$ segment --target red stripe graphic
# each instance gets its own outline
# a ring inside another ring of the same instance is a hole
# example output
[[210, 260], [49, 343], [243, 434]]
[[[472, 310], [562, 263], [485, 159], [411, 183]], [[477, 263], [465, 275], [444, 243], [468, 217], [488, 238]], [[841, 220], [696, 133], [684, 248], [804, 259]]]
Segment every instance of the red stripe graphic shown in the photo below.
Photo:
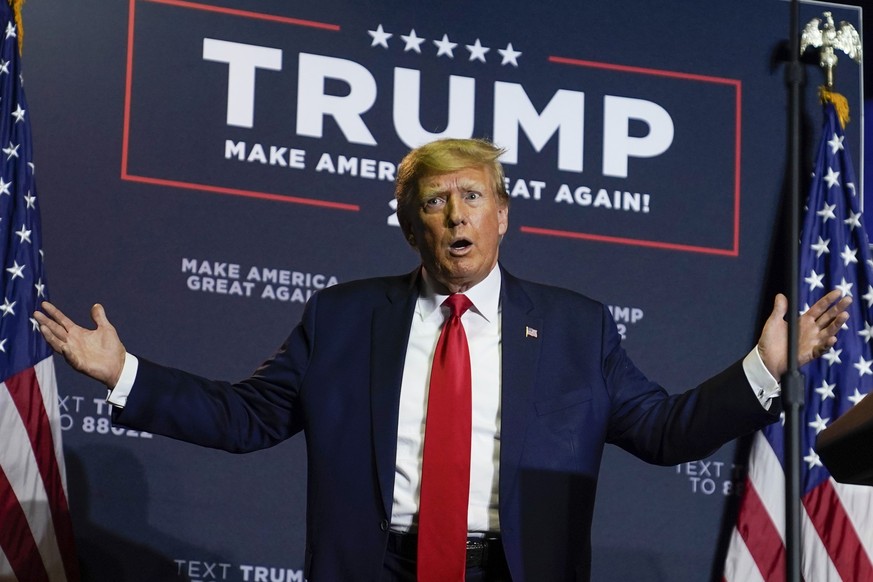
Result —
[[[578, 232], [544, 228], [524, 225], [520, 227], [520, 231], [525, 233], [559, 237], [583, 239], [601, 242], [674, 250], [735, 257], [739, 254], [736, 246], [732, 249], [723, 249], [708, 247], [646, 240]], [[737, 240], [736, 232], [733, 240]]]
[[5, 380], [6, 385], [24, 424], [28, 435], [48, 499], [55, 533], [68, 580], [78, 580], [78, 564], [76, 556], [71, 520], [54, 447], [54, 443], [50, 424], [34, 369], [29, 368]]
[[224, 14], [234, 16], [276, 22], [286, 24], [317, 28], [332, 31], [340, 31], [341, 29], [339, 25], [334, 24], [275, 15], [210, 5], [182, 0], [146, 0], [153, 3], [164, 4], [179, 7]]
[[857, 533], [835, 491], [831, 481], [827, 480], [804, 496], [803, 504], [825, 548], [841, 578], [847, 581], [873, 581], [873, 565], [858, 537]]
[[616, 64], [557, 56], [552, 55], [548, 57], [548, 61], [553, 63], [626, 72], [681, 79], [686, 80], [721, 84], [732, 85], [738, 88], [742, 85], [740, 80], [706, 75], [687, 73], [676, 71], [655, 69], [651, 68]]

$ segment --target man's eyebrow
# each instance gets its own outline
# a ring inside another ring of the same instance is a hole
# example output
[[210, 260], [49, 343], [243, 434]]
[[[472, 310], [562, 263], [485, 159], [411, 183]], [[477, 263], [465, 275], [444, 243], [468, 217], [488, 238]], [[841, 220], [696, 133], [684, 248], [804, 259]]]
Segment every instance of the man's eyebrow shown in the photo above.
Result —
[[446, 185], [438, 182], [426, 183], [420, 186], [418, 190], [418, 196], [421, 200], [436, 196], [442, 195], [451, 190], [454, 185], [464, 192], [470, 191], [474, 191], [481, 194], [489, 192], [488, 186], [484, 183], [472, 178], [466, 178], [458, 181], [453, 185]]
[[[441, 193], [450, 190], [451, 186], [446, 186], [438, 183], [424, 184], [419, 190], [421, 194], [428, 194]], [[457, 185], [460, 189], [467, 190], [486, 190], [487, 188], [485, 184], [473, 179], [467, 179], [462, 181], [458, 181]]]
[[419, 194], [423, 196], [428, 196], [446, 191], [446, 188], [439, 184], [424, 184], [419, 190]]
[[459, 181], [458, 184], [462, 189], [467, 190], [485, 191], [487, 189], [486, 185], [476, 180], [469, 179], [464, 181]]

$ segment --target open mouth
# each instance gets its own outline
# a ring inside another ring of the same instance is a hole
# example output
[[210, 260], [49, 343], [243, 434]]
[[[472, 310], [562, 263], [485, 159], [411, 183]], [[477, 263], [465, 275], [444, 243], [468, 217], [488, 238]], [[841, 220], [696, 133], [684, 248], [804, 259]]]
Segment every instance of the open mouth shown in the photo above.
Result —
[[460, 239], [453, 241], [450, 245], [450, 249], [454, 251], [462, 251], [472, 246], [472, 242], [466, 239]]

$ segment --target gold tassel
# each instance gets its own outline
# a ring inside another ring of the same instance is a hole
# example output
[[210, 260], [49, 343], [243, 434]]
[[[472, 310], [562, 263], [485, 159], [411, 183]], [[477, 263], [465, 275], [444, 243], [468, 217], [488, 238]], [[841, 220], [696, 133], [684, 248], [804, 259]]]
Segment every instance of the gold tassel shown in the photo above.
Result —
[[841, 94], [828, 90], [824, 85], [819, 88], [819, 96], [823, 104], [824, 103], [832, 103], [834, 106], [842, 128], [846, 126], [850, 120], [849, 113], [849, 107], [847, 99]]
[[19, 55], [21, 55], [23, 50], [23, 35], [24, 37], [22, 14], [22, 8], [25, 0], [7, 0], [13, 9], [15, 22], [17, 30], [17, 39], [19, 51]]

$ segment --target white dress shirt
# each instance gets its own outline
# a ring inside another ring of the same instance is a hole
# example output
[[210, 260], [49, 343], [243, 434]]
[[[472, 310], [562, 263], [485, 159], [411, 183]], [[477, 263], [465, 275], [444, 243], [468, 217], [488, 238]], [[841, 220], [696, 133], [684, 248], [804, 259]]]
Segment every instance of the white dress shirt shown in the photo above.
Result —
[[[499, 532], [497, 504], [500, 442], [500, 400], [501, 370], [500, 297], [501, 275], [499, 268], [495, 268], [484, 280], [464, 293], [473, 305], [461, 318], [469, 346], [472, 376], [472, 418], [470, 491], [468, 513], [468, 532]], [[428, 389], [432, 359], [443, 324], [449, 313], [449, 308], [440, 306], [448, 296], [436, 294], [429, 283], [427, 273], [423, 271], [424, 284], [413, 315], [402, 377], [395, 479], [391, 526], [396, 531], [408, 531], [418, 510]]]

